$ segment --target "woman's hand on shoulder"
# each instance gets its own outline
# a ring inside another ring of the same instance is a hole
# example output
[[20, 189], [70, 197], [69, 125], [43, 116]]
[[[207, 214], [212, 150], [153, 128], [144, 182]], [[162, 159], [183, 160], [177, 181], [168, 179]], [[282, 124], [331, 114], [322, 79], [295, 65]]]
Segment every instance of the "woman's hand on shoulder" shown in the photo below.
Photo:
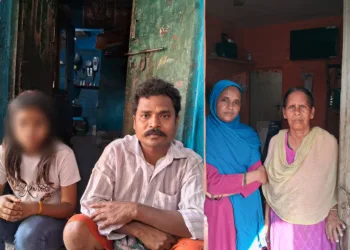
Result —
[[22, 207], [18, 204], [20, 204], [20, 199], [19, 199], [13, 195], [2, 195], [4, 196], [0, 196], [0, 217], [5, 220], [8, 221], [12, 222], [17, 221], [20, 219], [23, 214], [23, 212]]

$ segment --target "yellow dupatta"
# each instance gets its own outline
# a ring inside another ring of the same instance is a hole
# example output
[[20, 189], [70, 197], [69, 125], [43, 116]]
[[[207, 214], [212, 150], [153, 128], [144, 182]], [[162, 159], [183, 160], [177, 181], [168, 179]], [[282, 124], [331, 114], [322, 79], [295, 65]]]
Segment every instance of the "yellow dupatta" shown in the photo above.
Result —
[[286, 159], [285, 138], [287, 130], [283, 130], [271, 140], [267, 157], [264, 164], [266, 168], [268, 176], [268, 183], [263, 185], [262, 189], [267, 202], [277, 215], [285, 221], [295, 224], [310, 225], [315, 224], [325, 219], [328, 214], [330, 209], [336, 204], [336, 187], [338, 148], [336, 139], [326, 131], [318, 127], [314, 127], [304, 139], [295, 156], [295, 160], [292, 164], [288, 164]]

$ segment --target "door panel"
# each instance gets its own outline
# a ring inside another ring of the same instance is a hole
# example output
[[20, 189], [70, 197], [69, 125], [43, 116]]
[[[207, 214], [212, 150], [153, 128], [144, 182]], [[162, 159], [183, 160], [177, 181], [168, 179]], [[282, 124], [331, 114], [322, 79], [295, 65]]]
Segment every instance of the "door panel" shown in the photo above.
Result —
[[125, 92], [126, 70], [127, 58], [109, 58], [103, 55], [102, 54], [101, 63], [101, 75], [99, 93], [98, 99], [97, 122], [97, 129], [100, 131], [104, 131], [113, 132], [112, 135], [121, 136], [122, 132], [124, 109]]
[[110, 139], [121, 136], [123, 127], [124, 109], [127, 62], [127, 58], [125, 55], [128, 51], [131, 16], [132, 0], [85, 0], [83, 8], [83, 26], [86, 28], [104, 29], [97, 37], [95, 47], [102, 51], [99, 57], [100, 61], [100, 66], [99, 68], [100, 74], [98, 100], [97, 119], [97, 130], [104, 133], [98, 133], [106, 135]]
[[[124, 121], [124, 134], [128, 134], [133, 133], [132, 124], [133, 124], [132, 107], [132, 95], [138, 85], [147, 79], [154, 77], [161, 78], [175, 84], [182, 96], [182, 108], [177, 136], [180, 140], [184, 138], [184, 117], [189, 118], [184, 112], [192, 112], [186, 106], [188, 99], [193, 97], [192, 93], [196, 88], [192, 86], [194, 77], [194, 70], [197, 66], [196, 56], [198, 56], [198, 51], [195, 46], [199, 46], [198, 40], [202, 31], [204, 15], [203, 0], [152, 1], [146, 1], [134, 0], [134, 6], [131, 29], [129, 53], [133, 53], [143, 50], [161, 48], [165, 50], [151, 53], [129, 56], [125, 106]], [[191, 115], [191, 121], [195, 118]]]
[[250, 73], [250, 122], [251, 126], [255, 129], [258, 121], [280, 121], [282, 117], [282, 72], [278, 70], [274, 70], [272, 71], [254, 71]]
[[14, 91], [16, 95], [21, 91], [28, 89], [38, 89], [43, 91], [48, 94], [51, 94], [52, 88], [55, 83], [58, 88], [58, 61], [57, 56], [58, 52], [57, 39], [58, 41], [56, 26], [57, 21], [58, 1], [50, 0], [26, 0], [20, 1], [19, 10], [19, 31], [17, 55], [17, 70], [16, 70], [18, 78]]
[[[16, 25], [16, 21], [15, 14], [12, 17], [12, 9], [14, 13], [17, 8], [17, 1], [13, 0], [5, 0], [0, 3], [0, 61], [0, 101], [0, 116], [3, 120], [6, 114], [9, 97], [9, 90], [11, 87], [11, 82], [10, 78], [15, 77], [12, 74], [12, 54], [14, 50], [14, 40], [17, 30], [15, 29]], [[4, 129], [4, 124], [1, 119], [0, 126], [0, 140], [2, 140]]]

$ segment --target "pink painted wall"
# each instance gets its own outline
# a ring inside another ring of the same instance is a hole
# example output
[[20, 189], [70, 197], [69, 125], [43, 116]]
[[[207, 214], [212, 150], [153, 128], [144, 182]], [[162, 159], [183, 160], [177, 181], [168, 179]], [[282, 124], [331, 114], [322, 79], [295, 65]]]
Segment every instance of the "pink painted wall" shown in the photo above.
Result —
[[[342, 29], [342, 16], [335, 17], [331, 17], [301, 21], [283, 24], [281, 24], [244, 30], [244, 48], [252, 53], [254, 60], [257, 64], [257, 68], [267, 68], [280, 67], [285, 64], [291, 63], [289, 56], [290, 31], [293, 30], [314, 28], [334, 25]], [[332, 63], [341, 62], [340, 57], [330, 62]]]
[[[218, 81], [224, 79], [235, 81], [242, 84], [248, 84], [249, 82], [248, 73], [249, 69], [253, 69], [243, 64], [235, 64], [230, 62], [213, 60], [207, 59], [206, 69], [206, 86], [208, 94], [213, 85]], [[207, 16], [206, 20], [207, 30], [206, 34], [207, 36], [207, 55], [209, 55], [213, 52], [215, 52], [215, 47], [216, 43], [221, 42], [221, 33], [227, 33], [231, 39], [235, 41], [238, 47], [238, 56], [243, 55], [244, 51], [244, 30], [235, 28], [234, 24], [227, 22], [223, 22], [213, 17]], [[249, 123], [249, 93], [245, 92], [243, 98], [243, 103], [241, 113], [241, 118], [242, 122]], [[208, 114], [208, 105], [206, 111]]]
[[[227, 22], [223, 22], [215, 18], [207, 16], [206, 20], [207, 32], [206, 31], [207, 39], [207, 54], [209, 57], [211, 53], [215, 52], [215, 47], [216, 43], [221, 42], [221, 33], [227, 33], [231, 39], [235, 40], [239, 49], [238, 52], [239, 55], [243, 53], [244, 49], [244, 30], [242, 30], [235, 28], [234, 24]], [[207, 70], [206, 74], [207, 86], [209, 88], [213, 85], [219, 80], [224, 79], [232, 79], [233, 76], [242, 72], [246, 71], [245, 65], [238, 65], [227, 62], [207, 59]]]
[[[303, 86], [303, 82], [300, 76], [302, 72], [312, 72], [314, 76], [313, 81], [313, 93], [315, 100], [317, 112], [313, 125], [317, 125], [325, 128], [327, 116], [327, 64], [341, 64], [341, 53], [342, 43], [339, 44], [340, 51], [337, 58], [329, 60], [301, 61], [289, 61], [289, 47], [290, 31], [293, 30], [313, 28], [329, 26], [337, 26], [342, 33], [342, 24], [343, 20], [342, 16], [336, 16], [288, 23], [248, 29], [239, 29], [230, 24], [211, 17], [207, 17], [207, 53], [210, 54], [213, 49], [213, 44], [219, 40], [221, 32], [226, 32], [232, 36], [232, 38], [236, 40], [239, 47], [239, 57], [245, 58], [249, 52], [253, 54], [253, 60], [256, 62], [255, 69], [270, 69], [281, 68], [283, 71], [283, 84], [282, 88], [284, 94], [290, 87], [299, 86]], [[223, 65], [217, 62], [210, 62], [208, 59], [207, 74], [208, 80], [212, 80], [230, 74], [230, 72], [237, 73], [251, 70], [244, 67]], [[342, 41], [342, 34], [339, 40]]]
[[241, 55], [244, 51], [244, 30], [238, 28], [232, 23], [224, 21], [221, 21], [220, 19], [210, 16], [206, 16], [206, 20], [207, 32], [206, 31], [207, 39], [207, 45], [206, 43], [207, 49], [207, 54], [209, 55], [213, 52], [215, 52], [215, 47], [216, 43], [221, 42], [221, 34], [223, 33], [227, 33], [231, 39], [233, 39], [236, 43], [238, 47], [238, 54]]
[[[327, 64], [341, 64], [341, 53], [342, 43], [339, 44], [339, 57], [329, 60], [303, 61], [289, 61], [289, 55], [290, 31], [293, 30], [313, 28], [329, 26], [337, 26], [342, 32], [342, 16], [338, 16], [289, 23], [244, 30], [244, 46], [246, 50], [252, 53], [257, 69], [272, 68], [283, 68], [283, 84], [282, 89], [284, 94], [290, 87], [303, 86], [303, 82], [300, 76], [302, 72], [312, 72], [314, 76], [313, 79], [313, 93], [317, 110], [315, 119], [312, 124], [326, 128], [327, 110]], [[339, 40], [342, 41], [342, 33]]]

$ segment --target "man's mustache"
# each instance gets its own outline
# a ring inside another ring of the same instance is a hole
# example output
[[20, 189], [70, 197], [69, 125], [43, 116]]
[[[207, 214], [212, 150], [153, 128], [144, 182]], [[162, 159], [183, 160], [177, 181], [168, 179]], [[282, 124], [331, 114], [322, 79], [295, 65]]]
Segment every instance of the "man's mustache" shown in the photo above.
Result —
[[153, 129], [152, 129], [146, 132], [145, 132], [144, 136], [147, 137], [147, 136], [156, 135], [160, 136], [167, 137], [167, 136], [164, 132], [157, 128]]

